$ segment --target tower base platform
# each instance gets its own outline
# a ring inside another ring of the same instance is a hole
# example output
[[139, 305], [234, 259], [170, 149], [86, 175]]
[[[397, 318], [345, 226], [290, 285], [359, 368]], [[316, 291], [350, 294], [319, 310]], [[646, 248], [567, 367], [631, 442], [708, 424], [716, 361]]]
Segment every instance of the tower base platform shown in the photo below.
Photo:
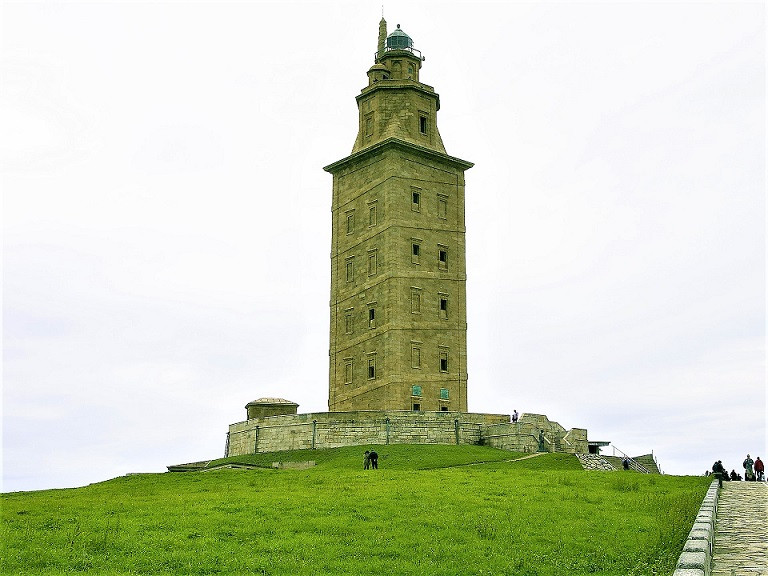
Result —
[[578, 428], [566, 429], [556, 422], [550, 421], [545, 415], [523, 413], [517, 422], [511, 422], [510, 415], [440, 411], [436, 412], [395, 410], [375, 411], [325, 412], [301, 414], [286, 414], [253, 418], [229, 425], [225, 456], [304, 449], [320, 449], [359, 445], [411, 444], [473, 444], [520, 452], [551, 452], [588, 453], [587, 429]]

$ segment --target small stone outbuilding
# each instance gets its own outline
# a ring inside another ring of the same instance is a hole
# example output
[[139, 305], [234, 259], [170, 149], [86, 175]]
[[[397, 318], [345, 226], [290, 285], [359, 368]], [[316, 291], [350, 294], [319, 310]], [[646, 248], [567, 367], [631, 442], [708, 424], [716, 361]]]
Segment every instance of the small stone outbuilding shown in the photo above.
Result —
[[297, 414], [298, 404], [289, 400], [278, 398], [265, 397], [250, 402], [245, 406], [247, 413], [247, 420], [264, 418], [266, 417], [286, 415], [293, 415]]

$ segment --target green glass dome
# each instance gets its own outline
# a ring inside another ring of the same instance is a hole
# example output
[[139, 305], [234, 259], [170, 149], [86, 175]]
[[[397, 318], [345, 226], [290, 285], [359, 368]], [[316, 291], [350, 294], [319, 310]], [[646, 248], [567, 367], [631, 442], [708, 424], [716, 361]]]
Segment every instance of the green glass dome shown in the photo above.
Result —
[[405, 50], [413, 48], [413, 39], [400, 29], [400, 25], [397, 23], [397, 29], [388, 36], [386, 40], [386, 46], [388, 50]]

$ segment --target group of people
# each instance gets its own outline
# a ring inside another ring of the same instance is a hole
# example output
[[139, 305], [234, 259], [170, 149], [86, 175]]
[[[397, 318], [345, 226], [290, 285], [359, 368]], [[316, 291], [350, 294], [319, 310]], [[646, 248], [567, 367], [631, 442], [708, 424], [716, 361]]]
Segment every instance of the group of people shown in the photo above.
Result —
[[378, 469], [378, 455], [376, 451], [370, 451], [366, 450], [364, 453], [364, 469], [367, 470], [370, 468], [373, 469]]
[[743, 467], [745, 470], [745, 480], [750, 481], [764, 481], [764, 464], [759, 455], [754, 462], [748, 453], [746, 458], [743, 462]]
[[743, 463], [744, 473], [744, 478], [733, 469], [729, 475], [721, 460], [716, 461], [713, 465], [712, 469], [712, 473], [717, 475], [724, 480], [738, 481], [742, 479], [748, 481], [765, 481], [764, 470], [764, 464], [759, 455], [754, 461], [748, 453]]

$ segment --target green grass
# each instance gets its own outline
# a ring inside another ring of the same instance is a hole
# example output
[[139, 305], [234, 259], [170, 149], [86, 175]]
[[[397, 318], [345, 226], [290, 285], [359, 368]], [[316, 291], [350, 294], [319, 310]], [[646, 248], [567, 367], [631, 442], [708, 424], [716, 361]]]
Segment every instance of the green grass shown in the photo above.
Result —
[[2, 494], [2, 571], [6, 574], [61, 574], [81, 572], [96, 574], [259, 574], [284, 575], [337, 574], [489, 575], [670, 574], [710, 481], [702, 477], [647, 476], [631, 472], [583, 472], [573, 456], [549, 454], [526, 460], [504, 462], [519, 455], [478, 446], [378, 446], [380, 470], [362, 471], [362, 447], [263, 455], [234, 459], [268, 466], [275, 460], [315, 460], [318, 466], [307, 470], [218, 470], [210, 472], [128, 476], [77, 489]]
[[[208, 464], [208, 468], [223, 464], [249, 464], [271, 468], [273, 462], [290, 462], [315, 461], [318, 466], [328, 466], [338, 470], [356, 470], [362, 468], [364, 450], [375, 448], [379, 456], [380, 467], [395, 470], [415, 470], [432, 469], [486, 462], [496, 462], [519, 458], [526, 454], [469, 445], [458, 446], [448, 445], [370, 445], [339, 448], [330, 450], [298, 450], [246, 455], [213, 460]], [[571, 457], [580, 470], [576, 459]]]

